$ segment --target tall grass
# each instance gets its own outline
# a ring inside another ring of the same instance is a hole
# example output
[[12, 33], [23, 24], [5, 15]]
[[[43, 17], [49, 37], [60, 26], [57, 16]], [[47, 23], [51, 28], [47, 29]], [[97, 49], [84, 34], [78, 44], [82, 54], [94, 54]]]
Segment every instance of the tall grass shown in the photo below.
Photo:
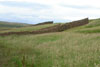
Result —
[[97, 33], [91, 34], [89, 33], [85, 34], [77, 32], [75, 31], [88, 30], [99, 29], [99, 26], [90, 28], [85, 28], [85, 26], [84, 26], [76, 28], [72, 29], [71, 29], [67, 31], [56, 33], [49, 33], [37, 35], [22, 35], [20, 36], [16, 35], [6, 36], [4, 37], [0, 36], [0, 67], [33, 67], [100, 67], [100, 36], [99, 32]]
[[53, 33], [49, 34], [33, 35], [19, 36], [15, 35], [6, 37], [0, 37], [0, 43], [1, 49], [0, 47], [1, 52], [0, 59], [2, 59], [2, 64], [0, 65], [7, 67], [13, 67], [17, 66], [22, 67], [22, 60], [23, 56], [27, 56], [27, 58], [25, 60], [25, 66], [27, 67], [31, 67], [29, 66], [34, 65], [34, 67], [93, 67], [97, 66], [99, 67], [100, 63], [99, 61], [100, 51], [99, 42], [100, 44], [100, 34], [86, 34], [74, 33], [68, 32], [64, 32], [62, 33]]

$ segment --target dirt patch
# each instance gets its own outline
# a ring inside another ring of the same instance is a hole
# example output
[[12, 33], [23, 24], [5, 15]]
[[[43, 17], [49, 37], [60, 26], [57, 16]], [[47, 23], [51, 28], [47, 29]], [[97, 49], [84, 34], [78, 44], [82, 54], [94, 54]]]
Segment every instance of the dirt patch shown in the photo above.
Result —
[[13, 34], [20, 35], [33, 34], [40, 34], [45, 33], [56, 32], [60, 32], [71, 28], [81, 26], [89, 23], [89, 22], [88, 18], [86, 18], [81, 20], [75, 21], [61, 25], [62, 24], [55, 25], [50, 27], [44, 28], [36, 31], [28, 32], [30, 31], [17, 32], [12, 32], [4, 33], [0, 34], [0, 36], [12, 35]]

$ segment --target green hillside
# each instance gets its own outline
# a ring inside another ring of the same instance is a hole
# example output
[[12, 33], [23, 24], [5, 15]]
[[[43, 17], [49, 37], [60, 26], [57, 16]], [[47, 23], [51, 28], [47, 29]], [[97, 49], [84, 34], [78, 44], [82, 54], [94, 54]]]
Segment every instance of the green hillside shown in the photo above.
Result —
[[100, 31], [100, 19], [96, 19], [94, 20], [93, 20], [87, 25], [83, 27], [85, 28], [78, 30], [78, 32], [83, 33], [99, 33]]
[[[20, 35], [22, 36], [16, 35], [4, 36], [0, 36], [0, 67], [100, 67], [100, 33], [100, 19], [94, 19], [96, 20], [91, 20], [89, 24], [85, 25], [86, 26], [77, 27], [61, 32], [54, 33], [50, 33], [35, 35]], [[36, 30], [35, 28], [37, 27], [34, 27], [35, 31]], [[28, 29], [29, 31], [29, 28]]]
[[27, 26], [31, 24], [20, 23], [16, 23], [10, 22], [0, 21], [0, 30], [5, 30], [13, 28], [17, 28]]

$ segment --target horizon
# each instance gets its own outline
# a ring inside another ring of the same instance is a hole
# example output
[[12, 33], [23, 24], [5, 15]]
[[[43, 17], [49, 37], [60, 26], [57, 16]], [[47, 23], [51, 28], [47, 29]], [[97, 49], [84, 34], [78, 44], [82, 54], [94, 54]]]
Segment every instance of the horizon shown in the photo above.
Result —
[[83, 0], [85, 1], [75, 0], [76, 1], [70, 0], [71, 1], [67, 0], [41, 0], [43, 1], [39, 0], [35, 1], [36, 0], [27, 0], [29, 1], [25, 0], [1, 0], [0, 3], [0, 21], [15, 22], [22, 23], [35, 24], [47, 21], [62, 22], [68, 22], [81, 19], [88, 17], [89, 19], [93, 19], [100, 18], [100, 13], [99, 15], [100, 9], [99, 5], [100, 6], [99, 2], [100, 2], [99, 0]]

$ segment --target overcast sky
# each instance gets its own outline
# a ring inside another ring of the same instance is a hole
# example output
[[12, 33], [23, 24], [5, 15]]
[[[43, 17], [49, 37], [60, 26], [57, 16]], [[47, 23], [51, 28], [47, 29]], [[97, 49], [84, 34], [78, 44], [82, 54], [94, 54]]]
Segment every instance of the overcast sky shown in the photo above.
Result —
[[0, 0], [0, 20], [3, 21], [21, 22], [26, 23], [30, 23], [34, 24], [46, 21], [50, 21], [51, 19], [51, 21], [60, 22], [66, 22], [80, 19], [88, 17], [91, 19], [99, 18], [100, 16], [100, 0]]

